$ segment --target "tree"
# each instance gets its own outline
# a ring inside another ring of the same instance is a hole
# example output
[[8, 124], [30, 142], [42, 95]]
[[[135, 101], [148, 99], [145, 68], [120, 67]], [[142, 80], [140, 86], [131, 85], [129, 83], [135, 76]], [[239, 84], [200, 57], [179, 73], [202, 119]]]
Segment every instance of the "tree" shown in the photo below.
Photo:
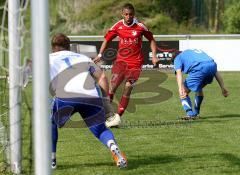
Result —
[[224, 28], [226, 33], [232, 33], [239, 34], [240, 32], [240, 2], [236, 2], [236, 3], [231, 4], [226, 10], [223, 16], [222, 21], [223, 19]]

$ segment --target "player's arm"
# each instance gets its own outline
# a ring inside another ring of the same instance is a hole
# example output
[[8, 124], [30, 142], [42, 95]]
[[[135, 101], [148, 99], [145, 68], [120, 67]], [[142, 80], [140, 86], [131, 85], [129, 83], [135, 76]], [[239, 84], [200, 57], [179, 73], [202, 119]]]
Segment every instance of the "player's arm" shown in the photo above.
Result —
[[158, 53], [156, 53], [157, 51], [157, 45], [155, 39], [153, 38], [150, 42], [150, 46], [152, 53], [152, 61], [153, 65], [157, 65], [155, 64], [159, 61], [156, 54]]
[[146, 26], [143, 25], [145, 29], [143, 33], [144, 36], [148, 39], [150, 43], [150, 47], [152, 52], [152, 61], [153, 65], [157, 65], [155, 64], [159, 61], [156, 54], [157, 54], [157, 45], [155, 40], [151, 31], [148, 30]]
[[96, 57], [92, 60], [96, 63], [100, 61], [106, 48], [107, 48], [109, 42], [113, 40], [118, 34], [116, 28], [112, 27], [106, 34], [104, 37], [105, 37], [103, 42], [100, 48], [99, 55], [98, 53], [97, 57]]
[[187, 96], [187, 92], [185, 87], [183, 83], [183, 77], [181, 69], [177, 69], [176, 72], [176, 77], [179, 90], [179, 94], [180, 98], [185, 98]]
[[104, 52], [108, 45], [108, 42], [105, 38], [104, 41], [102, 43], [99, 53], [93, 60], [95, 63], [99, 62], [101, 60], [103, 52]]
[[218, 71], [217, 71], [215, 75], [215, 77], [222, 91], [222, 95], [225, 97], [226, 97], [230, 94], [228, 94], [228, 90], [226, 89], [222, 78]]
[[93, 69], [91, 70], [96, 70], [91, 74], [92, 76], [98, 84], [100, 86], [103, 98], [102, 97], [103, 103], [103, 104], [105, 112], [107, 118], [113, 115], [114, 114], [114, 110], [110, 102], [110, 100], [108, 96], [109, 89], [109, 85], [108, 80], [104, 72], [100, 69], [99, 68], [96, 64], [92, 63], [92, 66], [96, 68], [97, 69]]
[[102, 91], [104, 97], [107, 97], [109, 90], [109, 85], [108, 80], [104, 72], [105, 71], [103, 71], [99, 69], [96, 70], [96, 71], [92, 73], [92, 75], [93, 77], [100, 87]]

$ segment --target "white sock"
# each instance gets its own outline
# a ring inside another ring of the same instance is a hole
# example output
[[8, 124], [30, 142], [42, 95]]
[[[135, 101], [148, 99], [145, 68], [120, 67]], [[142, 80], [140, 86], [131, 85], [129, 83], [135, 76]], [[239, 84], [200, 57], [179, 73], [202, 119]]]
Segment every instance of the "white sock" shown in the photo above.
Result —
[[109, 140], [107, 143], [108, 148], [112, 151], [118, 149], [119, 149], [115, 141], [113, 140]]
[[52, 152], [52, 159], [56, 159], [56, 152]]

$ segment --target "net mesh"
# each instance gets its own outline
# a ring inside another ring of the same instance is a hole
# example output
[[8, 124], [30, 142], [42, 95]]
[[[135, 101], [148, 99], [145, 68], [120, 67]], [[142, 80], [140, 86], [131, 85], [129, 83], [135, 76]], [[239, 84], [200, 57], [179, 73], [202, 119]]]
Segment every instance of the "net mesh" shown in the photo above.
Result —
[[[30, 14], [29, 4], [29, 0], [21, 0], [20, 2], [19, 15], [20, 13], [18, 31], [20, 34], [20, 43], [17, 47], [20, 53], [21, 61], [21, 66], [17, 68], [20, 70], [18, 71], [21, 76], [21, 80], [19, 86], [23, 87], [22, 88], [22, 95], [19, 97], [21, 102], [21, 114], [22, 118], [21, 122], [22, 128], [22, 137], [21, 141], [22, 147], [22, 174], [32, 174], [32, 154], [31, 131], [31, 114], [32, 110], [31, 95], [31, 81], [28, 80], [27, 64], [30, 57], [31, 47], [30, 40], [29, 23], [26, 19]], [[8, 43], [8, 13], [10, 13], [8, 9], [8, 0], [4, 2], [0, 2], [0, 15], [1, 19], [0, 38], [0, 99], [1, 103], [0, 110], [0, 174], [8, 172], [10, 169], [9, 134], [10, 136], [9, 129], [10, 128], [9, 121], [9, 64], [9, 60], [8, 56], [9, 52]], [[26, 85], [29, 82], [29, 86], [27, 88]]]

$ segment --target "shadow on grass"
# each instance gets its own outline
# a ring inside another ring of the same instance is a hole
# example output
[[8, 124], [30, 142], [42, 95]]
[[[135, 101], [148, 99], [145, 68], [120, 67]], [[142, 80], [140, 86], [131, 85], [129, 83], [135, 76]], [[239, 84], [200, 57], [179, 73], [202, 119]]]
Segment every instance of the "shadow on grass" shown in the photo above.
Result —
[[141, 157], [130, 157], [128, 161], [129, 162], [127, 170], [137, 169], [138, 167], [142, 167], [157, 164], [165, 164], [174, 162], [178, 162], [182, 161], [182, 158], [174, 155], [170, 155], [169, 154], [165, 155], [141, 155]]
[[105, 161], [107, 162], [90, 163], [86, 163], [82, 162], [82, 164], [80, 159], [79, 162], [80, 163], [68, 164], [63, 164], [65, 165], [61, 164], [59, 165], [58, 163], [57, 168], [57, 170], [73, 169], [77, 168], [76, 169], [88, 168], [102, 166], [116, 166], [112, 163], [114, 162]]
[[[193, 163], [195, 160], [206, 162], [202, 165], [207, 165], [208, 169], [204, 170], [205, 166], [199, 165], [201, 167], [191, 167], [194, 169], [191, 171], [199, 171], [199, 168], [206, 172], [209, 171], [209, 168], [218, 168], [224, 165], [224, 167], [220, 170], [219, 168], [219, 171], [225, 174], [229, 174], [238, 173], [240, 170], [240, 157], [237, 156], [232, 153], [224, 153], [202, 154], [191, 154], [191, 153], [186, 155], [180, 156], [168, 154], [158, 155], [146, 155], [146, 154], [131, 156], [128, 157], [128, 167], [120, 171], [126, 171], [126, 172], [134, 170], [139, 168], [144, 169], [152, 165], [159, 165], [159, 166], [167, 164], [172, 163], [176, 165], [178, 164], [180, 165], [184, 162], [189, 161]], [[112, 162], [108, 160], [102, 162], [94, 163], [86, 163], [82, 162], [69, 164], [59, 165], [58, 166], [57, 170], [77, 169], [81, 169], [85, 168], [89, 169], [94, 168], [101, 168], [105, 167], [105, 170], [113, 171], [116, 168], [113, 162]], [[216, 161], [222, 162], [220, 164], [216, 164]], [[229, 164], [224, 163], [224, 162], [228, 162]], [[207, 158], [211, 157], [211, 159]]]
[[201, 119], [226, 119], [235, 118], [239, 118], [240, 120], [240, 114], [229, 114], [225, 115], [221, 115], [211, 116], [201, 117]]
[[224, 115], [208, 116], [203, 116], [205, 117], [200, 116], [200, 119], [192, 121], [194, 122], [192, 123], [196, 122], [194, 123], [217, 123], [229, 121], [232, 119], [233, 120], [237, 120], [239, 119], [240, 121], [240, 114], [227, 114], [229, 115]]
[[228, 161], [233, 165], [239, 166], [238, 167], [240, 170], [240, 158], [230, 153], [222, 153], [218, 155], [220, 155], [220, 156], [224, 158], [224, 159]]
[[[211, 157], [211, 159], [214, 163], [217, 160], [222, 162], [227, 161], [232, 166], [229, 166], [231, 170], [232, 171], [228, 173], [232, 173], [236, 171], [239, 172], [240, 170], [240, 157], [237, 156], [232, 153], [214, 153], [212, 154], [194, 154], [186, 155], [182, 157], [183, 160], [192, 159], [205, 159], [209, 157]], [[235, 171], [233, 166], [237, 166], [237, 169], [236, 167]], [[209, 166], [211, 165], [208, 162]], [[192, 160], [193, 162], [195, 161], [193, 160]], [[221, 166], [220, 164], [219, 166]]]
[[[129, 157], [128, 162], [128, 167], [124, 170], [129, 170], [136, 169], [139, 167], [143, 167], [156, 164], [165, 164], [169, 163], [182, 161], [182, 158], [172, 155], [141, 155], [141, 157], [135, 157], [137, 156], [131, 157]], [[93, 163], [80, 163], [74, 164], [60, 165], [59, 164], [57, 169], [60, 170], [75, 168], [81, 169], [82, 168], [88, 168], [100, 166], [106, 166], [113, 167], [116, 165], [112, 162], [108, 161], [105, 162]]]

